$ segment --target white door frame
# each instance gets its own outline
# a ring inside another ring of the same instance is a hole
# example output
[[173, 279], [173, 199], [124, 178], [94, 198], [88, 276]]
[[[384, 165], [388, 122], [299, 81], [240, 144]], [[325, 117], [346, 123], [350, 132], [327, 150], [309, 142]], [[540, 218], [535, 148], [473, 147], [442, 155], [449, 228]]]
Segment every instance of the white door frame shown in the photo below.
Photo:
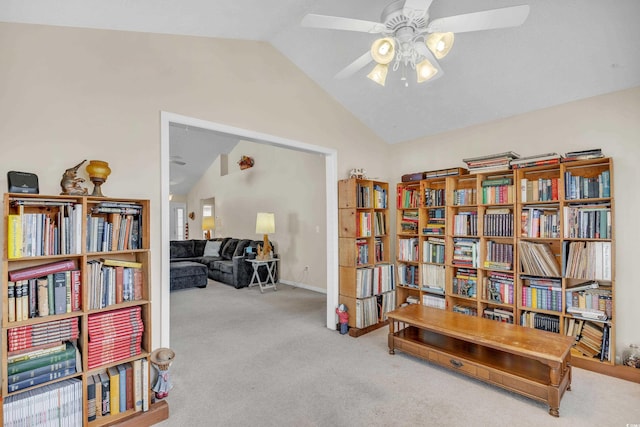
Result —
[[326, 254], [327, 264], [326, 268], [327, 288], [326, 323], [327, 328], [335, 330], [336, 320], [335, 308], [338, 304], [338, 232], [337, 209], [337, 150], [305, 143], [280, 137], [203, 120], [168, 112], [161, 111], [161, 281], [161, 288], [159, 305], [160, 309], [160, 347], [170, 347], [170, 296], [169, 277], [170, 273], [169, 258], [169, 218], [170, 214], [169, 199], [170, 181], [169, 128], [170, 123], [175, 123], [202, 128], [214, 131], [238, 136], [245, 140], [312, 153], [325, 155], [326, 207]]

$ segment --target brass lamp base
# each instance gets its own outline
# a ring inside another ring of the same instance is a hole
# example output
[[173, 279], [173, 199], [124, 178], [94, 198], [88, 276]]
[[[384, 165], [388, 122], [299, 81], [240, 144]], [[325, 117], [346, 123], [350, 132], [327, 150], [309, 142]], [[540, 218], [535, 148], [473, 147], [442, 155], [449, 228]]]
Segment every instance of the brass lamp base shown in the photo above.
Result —
[[260, 260], [264, 260], [271, 259], [272, 255], [271, 257], [272, 248], [269, 242], [267, 233], [266, 235], [265, 233], [263, 239], [263, 244], [262, 249], [258, 248], [258, 253], [256, 257], [256, 259]]

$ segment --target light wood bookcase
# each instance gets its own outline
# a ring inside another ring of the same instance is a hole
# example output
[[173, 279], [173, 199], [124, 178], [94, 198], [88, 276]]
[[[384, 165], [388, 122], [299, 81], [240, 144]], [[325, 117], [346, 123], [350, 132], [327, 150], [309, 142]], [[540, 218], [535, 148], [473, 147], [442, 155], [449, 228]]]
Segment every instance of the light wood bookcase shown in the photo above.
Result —
[[[339, 257], [339, 302], [347, 306], [349, 314], [349, 335], [358, 336], [387, 324], [385, 313], [395, 308], [395, 277], [390, 256], [389, 217], [388, 213], [389, 193], [388, 183], [374, 180], [350, 178], [338, 181]], [[363, 290], [363, 281], [368, 274], [372, 281], [375, 271], [377, 283], [371, 282], [371, 291]]]
[[[398, 248], [403, 239], [419, 239], [418, 259], [408, 260], [398, 254], [397, 261], [399, 275], [404, 266], [419, 268], [416, 284], [409, 284], [399, 279], [397, 300], [399, 306], [412, 296], [421, 304], [434, 306], [430, 301], [441, 299], [446, 310], [463, 312], [480, 317], [485, 316], [526, 326], [527, 322], [546, 320], [546, 328], [565, 335], [570, 332], [569, 327], [582, 320], [594, 323], [607, 330], [609, 346], [604, 358], [587, 356], [574, 349], [572, 363], [577, 366], [610, 374], [615, 364], [615, 248], [613, 162], [611, 158], [598, 158], [487, 173], [468, 174], [397, 184], [398, 192], [397, 222]], [[594, 280], [599, 283], [599, 289], [611, 294], [609, 302], [598, 301], [601, 309], [606, 305], [607, 319], [598, 321], [567, 310], [570, 288]], [[558, 274], [526, 274], [521, 265], [529, 251], [521, 247], [530, 244], [537, 245], [536, 250], [547, 248], [560, 270]], [[591, 246], [599, 255], [585, 257], [586, 265], [599, 265], [591, 270], [568, 270], [569, 250], [573, 246]], [[437, 235], [430, 223], [430, 212], [445, 210], [444, 235]], [[547, 300], [527, 301], [527, 292], [531, 293], [533, 287], [542, 287], [534, 279], [552, 279], [542, 294]], [[402, 225], [405, 212], [418, 212], [418, 232], [404, 232]], [[429, 258], [433, 254], [424, 247], [433, 243], [434, 239], [444, 242], [444, 263]], [[419, 190], [419, 206], [406, 206], [402, 201], [401, 192], [412, 189]], [[427, 283], [427, 271], [445, 267], [444, 283]], [[429, 203], [427, 194], [444, 188], [445, 200], [442, 205]], [[532, 216], [542, 214], [542, 232], [531, 232], [527, 228]], [[599, 230], [607, 230], [606, 235], [589, 234], [594, 225], [590, 211], [598, 210]], [[465, 256], [472, 254], [471, 265], [465, 265]], [[579, 228], [578, 234], [569, 234], [569, 228]], [[575, 189], [578, 181], [582, 186], [582, 194]], [[585, 221], [574, 224], [580, 214]], [[603, 171], [609, 178], [602, 179]], [[608, 188], [602, 188], [605, 180]], [[498, 189], [500, 181], [504, 188]]]
[[[117, 414], [100, 417], [90, 423], [87, 418], [87, 380], [89, 376], [112, 366], [141, 359], [149, 360], [151, 349], [151, 332], [150, 249], [150, 204], [149, 200], [108, 198], [85, 196], [51, 196], [35, 194], [8, 194], [4, 195], [4, 216], [5, 238], [3, 255], [2, 300], [2, 363], [1, 369], [3, 398], [71, 378], [76, 378], [82, 381], [83, 426], [97, 426], [129, 421], [135, 419], [137, 425], [146, 425], [150, 414], [154, 423], [168, 417], [168, 408], [165, 402], [152, 405], [152, 393], [150, 387], [141, 391], [146, 395], [150, 405], [149, 412], [135, 412], [135, 409], [124, 410]], [[80, 370], [74, 374], [11, 393], [8, 390], [7, 372], [8, 330], [19, 326], [36, 325], [41, 323], [67, 318], [78, 318], [80, 335], [76, 342], [81, 357]], [[29, 267], [43, 265], [62, 260], [70, 260], [74, 262], [75, 268], [81, 271], [81, 297], [79, 310], [61, 314], [29, 318], [25, 320], [9, 322], [8, 313], [8, 291], [9, 272]], [[8, 237], [9, 214], [44, 214], [50, 217], [53, 224], [60, 227], [58, 214], [63, 208], [64, 201], [81, 209], [77, 218], [80, 222], [76, 229], [80, 234], [77, 239], [76, 248], [68, 254], [10, 257]], [[141, 308], [141, 316], [144, 327], [141, 342], [142, 352], [138, 355], [89, 368], [88, 341], [88, 320], [90, 315], [133, 306]], [[141, 264], [142, 279], [141, 298], [110, 305], [99, 309], [90, 309], [89, 294], [89, 262], [106, 258], [111, 260], [132, 261]], [[100, 217], [108, 220], [110, 213], [91, 210], [102, 203], [134, 204], [140, 206], [139, 214], [133, 215], [140, 223], [136, 249], [90, 251], [87, 246], [89, 230], [87, 216]], [[146, 372], [151, 383], [151, 372]]]

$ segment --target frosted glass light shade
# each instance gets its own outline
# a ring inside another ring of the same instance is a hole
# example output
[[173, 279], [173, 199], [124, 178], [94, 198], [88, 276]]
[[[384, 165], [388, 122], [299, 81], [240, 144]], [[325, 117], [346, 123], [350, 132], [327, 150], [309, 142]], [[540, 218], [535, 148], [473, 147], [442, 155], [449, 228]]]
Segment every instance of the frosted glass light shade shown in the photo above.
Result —
[[395, 53], [395, 45], [393, 39], [388, 37], [384, 38], [381, 38], [374, 41], [371, 47], [371, 55], [374, 60], [379, 64], [389, 64], [393, 60]]
[[448, 54], [452, 47], [454, 42], [454, 33], [450, 32], [445, 33], [433, 33], [428, 36], [426, 40], [426, 44], [429, 49], [434, 55], [438, 59], [442, 59]]
[[381, 86], [385, 86], [386, 79], [388, 71], [388, 65], [384, 64], [377, 64], [371, 72], [367, 76], [368, 78], [381, 85]]
[[437, 74], [438, 70], [431, 63], [431, 62], [426, 59], [416, 65], [417, 81], [419, 84], [430, 79]]
[[256, 226], [256, 234], [271, 234], [275, 233], [275, 218], [274, 213], [266, 213], [261, 212], [257, 213]]

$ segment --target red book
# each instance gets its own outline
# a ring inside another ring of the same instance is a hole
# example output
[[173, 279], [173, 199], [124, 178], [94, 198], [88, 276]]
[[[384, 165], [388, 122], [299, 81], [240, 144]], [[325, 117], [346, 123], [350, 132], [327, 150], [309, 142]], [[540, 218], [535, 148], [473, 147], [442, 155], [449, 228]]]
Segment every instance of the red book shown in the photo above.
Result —
[[54, 273], [76, 269], [76, 263], [72, 260], [65, 260], [61, 261], [16, 270], [9, 271], [9, 281], [26, 280], [41, 277]]
[[143, 286], [143, 274], [142, 269], [138, 268], [133, 269], [134, 284], [133, 285], [133, 300], [140, 300], [144, 297], [142, 296]]
[[115, 266], [115, 281], [116, 285], [115, 296], [117, 304], [123, 302], [123, 285], [124, 267], [120, 266]]
[[134, 405], [133, 374], [133, 369], [131, 363], [125, 363], [126, 390], [126, 410], [134, 409]]

